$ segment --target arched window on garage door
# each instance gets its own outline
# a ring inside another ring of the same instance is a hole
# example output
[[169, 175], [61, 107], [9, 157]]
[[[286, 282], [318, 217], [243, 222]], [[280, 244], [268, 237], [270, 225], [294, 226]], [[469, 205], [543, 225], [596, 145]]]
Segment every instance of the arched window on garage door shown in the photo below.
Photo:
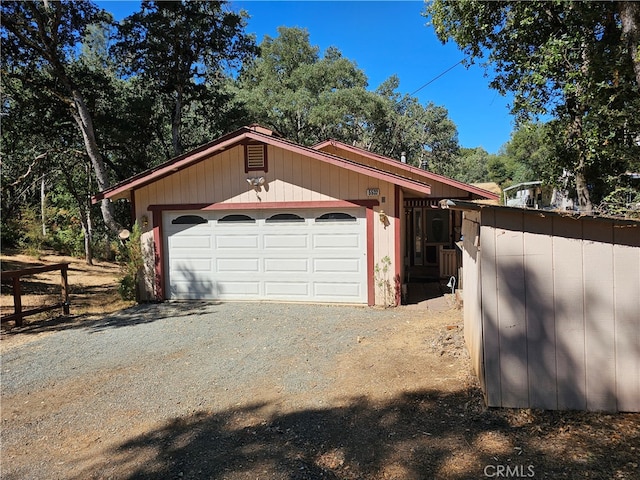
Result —
[[171, 223], [175, 225], [188, 225], [205, 224], [209, 222], [206, 219], [200, 216], [196, 215], [183, 215], [174, 219]]
[[218, 220], [219, 223], [255, 223], [256, 221], [255, 219], [247, 215], [241, 214], [230, 214], [223, 217]]
[[315, 219], [316, 222], [353, 222], [357, 221], [357, 218], [350, 215], [346, 213], [340, 212], [333, 212], [329, 213], [326, 213]]
[[279, 214], [276, 214], [266, 219], [266, 223], [275, 223], [280, 222], [285, 223], [300, 222], [304, 222], [305, 219], [295, 214], [291, 213], [283, 213]]

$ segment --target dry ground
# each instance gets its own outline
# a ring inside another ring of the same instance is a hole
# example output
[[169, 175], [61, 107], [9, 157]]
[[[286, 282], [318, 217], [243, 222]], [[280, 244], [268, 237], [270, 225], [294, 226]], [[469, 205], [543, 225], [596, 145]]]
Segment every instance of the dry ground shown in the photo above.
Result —
[[[89, 378], [81, 376], [29, 393], [28, 399], [5, 395], [2, 400], [3, 444], [12, 429], [21, 430], [29, 442], [2, 449], [3, 478], [85, 478], [348, 479], [465, 479], [496, 478], [501, 470], [512, 478], [561, 478], [640, 479], [640, 415], [485, 409], [462, 346], [461, 311], [453, 309], [441, 313], [399, 308], [372, 333], [354, 339], [350, 350], [337, 356], [326, 369], [332, 381], [313, 390], [275, 391], [262, 381], [228, 394], [224, 404], [185, 409], [166, 421], [154, 416], [151, 406], [109, 404], [106, 409], [96, 409], [112, 392], [106, 387], [120, 377], [130, 379], [131, 390], [142, 388], [135, 381], [144, 365], [129, 365]], [[46, 325], [93, 324], [96, 312], [123, 308], [114, 301], [116, 266], [107, 263], [88, 268], [75, 259], [69, 277], [73, 289], [72, 312], [85, 311], [69, 320], [27, 321], [24, 331], [3, 332], [1, 351], [30, 351], [23, 338], [36, 339], [60, 333]], [[75, 423], [64, 419], [65, 412], [80, 409], [82, 415], [83, 404], [92, 421]], [[181, 361], [188, 365], [189, 354], [178, 349], [165, 362]], [[136, 391], [144, 405], [144, 394], [152, 406], [152, 394]], [[25, 256], [2, 261], [27, 263]], [[181, 384], [170, 386], [179, 393]], [[46, 256], [43, 260], [61, 260]], [[37, 280], [47, 285], [47, 278]]]
[[[123, 301], [117, 291], [120, 268], [116, 263], [101, 261], [94, 261], [94, 265], [90, 266], [82, 259], [45, 252], [39, 259], [13, 251], [5, 251], [0, 254], [1, 270], [17, 270], [37, 266], [69, 262], [68, 279], [71, 306], [69, 311], [73, 317], [80, 321], [100, 315], [117, 311], [132, 305], [132, 302]], [[23, 311], [33, 308], [54, 304], [60, 301], [60, 270], [22, 277], [22, 301]], [[34, 329], [59, 316], [59, 311], [53, 310], [25, 318], [24, 323]], [[2, 285], [0, 300], [0, 310], [2, 315], [13, 313], [13, 299], [10, 285]], [[14, 321], [1, 324], [3, 333], [12, 328]], [[21, 341], [19, 337], [11, 337], [11, 343]], [[5, 336], [2, 340], [10, 338]]]

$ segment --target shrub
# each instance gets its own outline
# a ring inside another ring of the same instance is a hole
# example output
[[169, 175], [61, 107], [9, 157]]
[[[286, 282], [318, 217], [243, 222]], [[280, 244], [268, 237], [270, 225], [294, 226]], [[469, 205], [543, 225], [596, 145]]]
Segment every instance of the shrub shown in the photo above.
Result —
[[144, 261], [141, 242], [142, 230], [137, 222], [133, 225], [131, 233], [128, 239], [122, 243], [117, 260], [121, 263], [121, 273], [120, 284], [118, 289], [121, 296], [124, 300], [132, 300], [139, 301], [138, 280], [142, 269], [144, 265]]

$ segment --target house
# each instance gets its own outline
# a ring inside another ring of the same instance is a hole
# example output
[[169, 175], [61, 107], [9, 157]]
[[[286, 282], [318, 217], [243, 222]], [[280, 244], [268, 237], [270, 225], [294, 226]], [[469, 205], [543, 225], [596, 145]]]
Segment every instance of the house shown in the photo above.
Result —
[[481, 204], [457, 200], [444, 202], [449, 208], [465, 212], [462, 226], [464, 322], [465, 340], [488, 406], [569, 410], [640, 411], [640, 221], [588, 216], [558, 211], [547, 211]]
[[94, 195], [93, 201], [128, 199], [134, 219], [143, 227], [142, 243], [146, 256], [142, 297], [146, 300], [185, 299], [264, 300], [369, 304], [398, 304], [401, 285], [412, 271], [415, 277], [440, 277], [442, 267], [456, 272], [458, 266], [444, 263], [455, 261], [454, 243], [460, 236], [461, 214], [439, 208], [439, 201], [445, 198], [473, 199], [497, 199], [496, 194], [333, 140], [309, 148], [295, 144], [256, 124], [242, 128]]

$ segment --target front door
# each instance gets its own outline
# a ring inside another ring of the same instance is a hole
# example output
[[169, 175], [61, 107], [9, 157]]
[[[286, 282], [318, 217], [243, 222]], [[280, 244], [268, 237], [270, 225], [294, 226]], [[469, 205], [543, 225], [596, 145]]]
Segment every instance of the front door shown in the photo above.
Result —
[[449, 211], [429, 206], [424, 207], [415, 207], [407, 208], [405, 212], [409, 221], [407, 223], [409, 229], [407, 237], [408, 241], [407, 252], [410, 262], [410, 266], [421, 267], [438, 267], [439, 263], [439, 246], [450, 244], [451, 239], [450, 220]]

